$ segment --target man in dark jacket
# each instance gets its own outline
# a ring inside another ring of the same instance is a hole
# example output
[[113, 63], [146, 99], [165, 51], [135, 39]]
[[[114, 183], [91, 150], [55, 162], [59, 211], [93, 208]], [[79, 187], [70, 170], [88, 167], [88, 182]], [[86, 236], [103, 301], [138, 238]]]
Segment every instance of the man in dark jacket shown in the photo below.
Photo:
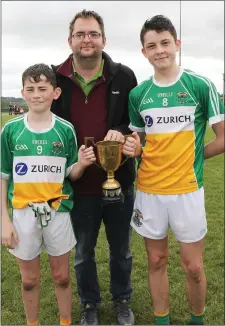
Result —
[[[51, 67], [56, 73], [58, 85], [62, 90], [61, 96], [52, 106], [52, 111], [73, 124], [76, 130], [78, 145], [84, 144], [84, 137], [93, 135], [95, 143], [102, 140], [111, 140], [124, 141], [124, 135], [129, 134], [128, 97], [129, 92], [137, 85], [136, 77], [131, 69], [119, 63], [114, 63], [111, 59], [103, 50], [106, 42], [103, 19], [93, 11], [84, 10], [76, 15], [70, 24], [68, 43], [73, 53], [60, 65]], [[75, 257], [75, 268], [79, 295], [81, 299], [82, 312], [81, 317], [81, 324], [98, 324], [98, 310], [101, 299], [98, 282], [94, 251], [101, 223], [104, 222], [110, 253], [110, 290], [117, 319], [117, 324], [134, 324], [134, 315], [128, 304], [132, 293], [131, 281], [132, 257], [130, 251], [130, 224], [133, 208], [133, 183], [135, 179], [135, 165], [133, 159], [128, 159], [115, 173], [115, 179], [119, 181], [124, 197], [124, 202], [107, 205], [102, 205], [102, 185], [106, 178], [106, 172], [94, 165], [87, 169], [82, 177], [73, 184], [74, 194], [74, 206], [71, 216], [77, 241]]]

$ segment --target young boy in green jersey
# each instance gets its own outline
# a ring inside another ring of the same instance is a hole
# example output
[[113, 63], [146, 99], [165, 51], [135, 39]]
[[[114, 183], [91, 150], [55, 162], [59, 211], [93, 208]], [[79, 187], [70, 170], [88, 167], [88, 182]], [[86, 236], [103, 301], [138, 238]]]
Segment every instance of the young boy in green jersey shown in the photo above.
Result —
[[[23, 89], [22, 94], [28, 106], [29, 110], [27, 114], [11, 120], [6, 123], [2, 131], [2, 161], [1, 170], [2, 192], [2, 243], [7, 246], [16, 258], [19, 265], [22, 281], [22, 296], [28, 325], [38, 325], [38, 309], [40, 289], [40, 255], [43, 244], [48, 254], [52, 277], [54, 282], [60, 317], [60, 325], [71, 325], [71, 309], [72, 295], [69, 271], [69, 259], [71, 249], [75, 246], [76, 242], [70, 218], [70, 211], [73, 205], [72, 192], [69, 179], [75, 180], [81, 177], [85, 169], [95, 161], [95, 156], [92, 147], [86, 148], [83, 144], [77, 152], [77, 143], [75, 131], [72, 124], [56, 116], [50, 111], [52, 102], [60, 96], [62, 90], [57, 87], [54, 73], [46, 64], [37, 64], [25, 70], [22, 76]], [[9, 219], [7, 204], [8, 200], [13, 210], [13, 222]]]
[[[224, 107], [212, 82], [207, 78], [178, 66], [176, 62], [176, 53], [180, 47], [175, 28], [168, 18], [158, 15], [146, 21], [143, 26], [140, 35], [143, 48], [142, 52], [152, 65], [154, 69], [154, 75], [139, 85], [130, 92], [129, 101], [130, 128], [133, 132], [133, 138], [127, 138], [123, 150], [124, 154], [131, 156], [142, 157], [137, 177], [137, 191], [131, 224], [136, 231], [144, 237], [148, 258], [150, 290], [152, 297], [156, 325], [169, 325], [169, 286], [167, 274], [168, 252], [168, 227], [170, 226], [178, 241], [180, 249], [181, 264], [186, 275], [187, 295], [190, 312], [190, 324], [202, 325], [205, 307], [206, 287], [206, 280], [203, 263], [203, 244], [207, 229], [204, 201], [203, 178], [203, 170], [204, 160], [224, 152]], [[204, 138], [207, 120], [215, 133], [215, 139], [204, 147]], [[143, 138], [146, 142], [142, 148], [141, 144]]]

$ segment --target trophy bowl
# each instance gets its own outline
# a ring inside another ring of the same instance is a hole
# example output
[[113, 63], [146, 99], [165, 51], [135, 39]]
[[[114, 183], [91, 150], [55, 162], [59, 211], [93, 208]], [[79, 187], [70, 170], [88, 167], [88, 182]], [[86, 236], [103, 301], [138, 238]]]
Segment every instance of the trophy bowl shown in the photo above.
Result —
[[85, 146], [87, 147], [88, 141], [91, 141], [93, 145], [97, 148], [97, 154], [100, 166], [96, 163], [94, 163], [107, 172], [107, 180], [102, 184], [103, 200], [104, 204], [116, 203], [120, 203], [124, 201], [124, 197], [122, 193], [120, 184], [114, 177], [114, 172], [128, 159], [126, 158], [121, 164], [122, 156], [122, 143], [118, 141], [114, 141], [108, 140], [104, 141], [100, 141], [95, 144], [93, 137], [85, 137]]

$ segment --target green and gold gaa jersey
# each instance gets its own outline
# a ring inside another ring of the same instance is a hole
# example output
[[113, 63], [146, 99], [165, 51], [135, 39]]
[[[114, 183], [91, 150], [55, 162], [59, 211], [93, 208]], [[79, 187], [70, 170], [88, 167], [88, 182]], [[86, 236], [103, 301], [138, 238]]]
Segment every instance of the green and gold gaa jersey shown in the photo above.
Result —
[[129, 101], [130, 129], [139, 132], [145, 132], [146, 136], [146, 140], [138, 173], [137, 182], [137, 188], [141, 191], [153, 194], [178, 194], [192, 192], [202, 187], [203, 183], [204, 147], [204, 139], [207, 122], [211, 125], [224, 120], [224, 107], [216, 89], [213, 83], [208, 79], [188, 70], [181, 69], [176, 81], [171, 84], [163, 85], [157, 83], [153, 77], [145, 81], [140, 84], [130, 92]]
[[12, 208], [21, 209], [28, 206], [29, 202], [48, 202], [50, 206], [60, 212], [71, 211], [73, 204], [71, 184], [67, 177], [77, 160], [77, 142], [74, 128], [70, 123], [52, 114], [52, 124], [49, 129], [39, 132], [33, 131], [29, 126], [27, 120], [27, 113], [25, 115], [8, 121], [5, 125], [2, 131], [2, 144], [1, 177], [9, 180], [8, 198]]

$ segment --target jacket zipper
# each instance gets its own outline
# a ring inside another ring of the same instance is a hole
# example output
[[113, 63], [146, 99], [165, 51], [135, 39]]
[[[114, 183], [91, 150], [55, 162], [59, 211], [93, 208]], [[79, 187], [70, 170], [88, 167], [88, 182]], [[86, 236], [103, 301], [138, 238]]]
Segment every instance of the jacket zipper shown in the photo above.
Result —
[[[95, 84], [94, 86], [89, 93], [88, 96], [85, 96], [85, 104], [88, 104], [88, 97], [89, 95], [93, 90], [96, 86]], [[103, 83], [105, 81], [105, 77], [103, 75]], [[100, 83], [96, 85], [98, 86], [96, 87], [98, 87], [99, 84], [102, 84]]]

